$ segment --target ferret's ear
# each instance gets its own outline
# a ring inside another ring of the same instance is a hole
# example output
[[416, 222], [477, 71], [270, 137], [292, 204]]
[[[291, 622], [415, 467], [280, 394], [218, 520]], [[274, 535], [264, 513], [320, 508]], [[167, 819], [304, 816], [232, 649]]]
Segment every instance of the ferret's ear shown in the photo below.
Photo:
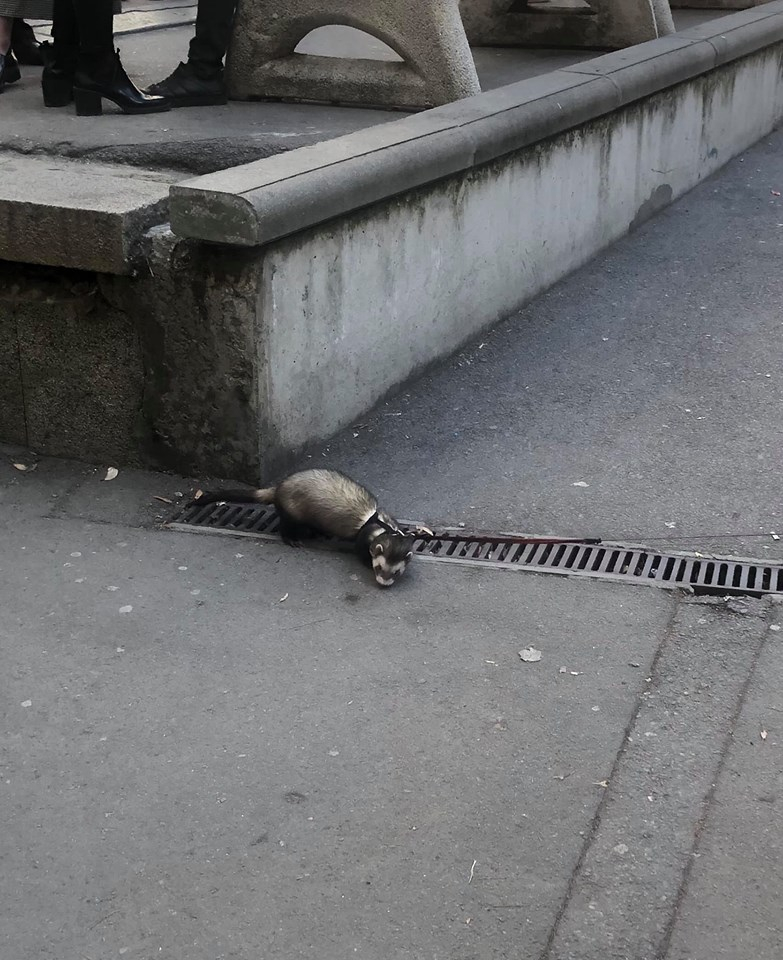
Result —
[[384, 547], [382, 543], [377, 542], [372, 545], [371, 552], [372, 556], [378, 556], [384, 554]]

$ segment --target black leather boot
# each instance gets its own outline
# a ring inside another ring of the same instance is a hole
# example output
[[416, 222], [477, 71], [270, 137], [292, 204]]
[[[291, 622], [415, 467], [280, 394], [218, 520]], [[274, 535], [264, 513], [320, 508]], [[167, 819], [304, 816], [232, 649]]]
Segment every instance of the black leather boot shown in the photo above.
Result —
[[177, 67], [169, 77], [148, 87], [146, 92], [165, 96], [173, 107], [200, 106], [223, 104], [228, 102], [223, 74], [223, 60], [226, 54], [237, 4], [237, 0], [198, 0], [195, 33], [189, 45], [188, 60]]
[[12, 28], [11, 49], [19, 63], [25, 65], [40, 65], [44, 64], [40, 43], [37, 39], [31, 26], [22, 19], [14, 18]]
[[168, 111], [171, 105], [164, 97], [148, 95], [139, 90], [130, 79], [122, 66], [119, 56], [119, 51], [112, 50], [110, 54], [104, 55], [97, 59], [82, 56], [77, 65], [73, 89], [77, 116], [94, 116], [102, 114], [102, 99], [113, 101], [125, 114], [137, 114]]
[[190, 63], [180, 63], [169, 77], [148, 87], [146, 91], [150, 94], [164, 96], [170, 103], [173, 108], [178, 107], [216, 105], [227, 103], [227, 96], [222, 69], [217, 70], [213, 75], [205, 77], [198, 75]]
[[73, 86], [78, 50], [74, 47], [64, 47], [45, 42], [40, 45], [44, 63], [44, 68], [41, 79], [44, 103], [48, 107], [60, 107], [68, 105], [73, 99]]

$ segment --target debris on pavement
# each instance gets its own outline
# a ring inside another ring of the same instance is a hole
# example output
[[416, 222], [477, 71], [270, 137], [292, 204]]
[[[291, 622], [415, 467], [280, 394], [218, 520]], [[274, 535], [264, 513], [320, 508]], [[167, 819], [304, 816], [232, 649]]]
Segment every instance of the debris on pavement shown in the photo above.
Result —
[[541, 651], [530, 646], [519, 651], [519, 656], [522, 661], [531, 663], [540, 661], [542, 657]]

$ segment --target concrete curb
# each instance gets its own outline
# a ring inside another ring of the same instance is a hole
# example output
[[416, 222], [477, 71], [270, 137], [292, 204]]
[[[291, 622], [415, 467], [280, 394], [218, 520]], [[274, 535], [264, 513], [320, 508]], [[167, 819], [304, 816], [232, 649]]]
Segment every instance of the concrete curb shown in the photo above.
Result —
[[[159, 12], [151, 11], [131, 11], [114, 15], [114, 36], [119, 37], [185, 26], [191, 26], [195, 24], [196, 18], [192, 11], [193, 7], [177, 7], [165, 9]], [[38, 35], [51, 38], [51, 20], [29, 20]]]
[[640, 45], [389, 124], [375, 127], [331, 141], [180, 183], [171, 188], [171, 221], [173, 232], [184, 237], [241, 246], [257, 246], [487, 162], [587, 122], [772, 45], [783, 40], [783, 0], [776, 0], [768, 5], [728, 16], [709, 24]]

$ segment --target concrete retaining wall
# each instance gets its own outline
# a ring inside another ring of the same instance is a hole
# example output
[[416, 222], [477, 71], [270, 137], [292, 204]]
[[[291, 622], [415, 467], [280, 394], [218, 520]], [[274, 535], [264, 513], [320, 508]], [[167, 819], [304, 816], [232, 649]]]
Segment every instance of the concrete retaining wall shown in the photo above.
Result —
[[656, 212], [771, 129], [783, 114], [783, 43], [487, 165], [274, 245], [265, 252], [262, 315], [264, 319], [266, 368], [261, 406], [275, 429], [275, 440], [288, 450], [329, 435], [367, 409], [385, 393], [435, 359], [446, 354], [586, 261], [596, 252]]

